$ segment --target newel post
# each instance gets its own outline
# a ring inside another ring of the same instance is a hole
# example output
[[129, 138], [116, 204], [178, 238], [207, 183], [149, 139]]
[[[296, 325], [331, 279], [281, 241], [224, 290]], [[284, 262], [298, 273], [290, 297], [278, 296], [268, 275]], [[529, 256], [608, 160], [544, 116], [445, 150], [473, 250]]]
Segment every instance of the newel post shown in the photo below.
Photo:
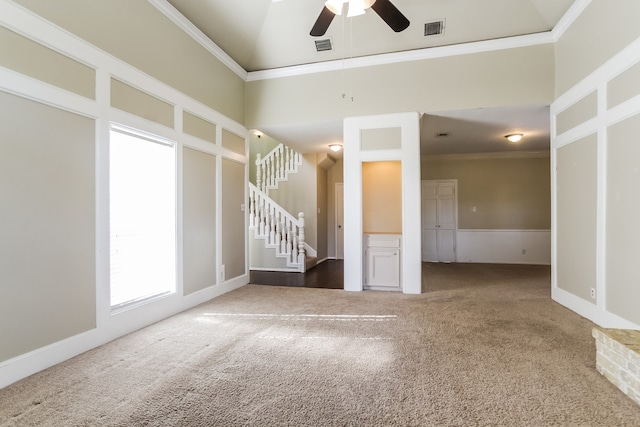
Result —
[[298, 241], [298, 263], [304, 266], [305, 264], [305, 234], [304, 230], [305, 224], [304, 217], [304, 213], [300, 212], [298, 215], [298, 223], [299, 231], [298, 236], [299, 234]]

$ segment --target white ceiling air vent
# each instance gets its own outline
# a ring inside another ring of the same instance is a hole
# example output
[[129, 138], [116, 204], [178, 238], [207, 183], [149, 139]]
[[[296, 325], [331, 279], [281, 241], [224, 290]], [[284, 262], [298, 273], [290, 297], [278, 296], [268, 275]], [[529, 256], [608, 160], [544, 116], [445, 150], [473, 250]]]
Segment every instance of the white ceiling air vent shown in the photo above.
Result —
[[424, 36], [428, 36], [443, 35], [445, 27], [445, 19], [429, 22], [424, 24]]
[[332, 43], [331, 38], [327, 38], [325, 39], [315, 40], [315, 45], [317, 52], [328, 51], [332, 50]]

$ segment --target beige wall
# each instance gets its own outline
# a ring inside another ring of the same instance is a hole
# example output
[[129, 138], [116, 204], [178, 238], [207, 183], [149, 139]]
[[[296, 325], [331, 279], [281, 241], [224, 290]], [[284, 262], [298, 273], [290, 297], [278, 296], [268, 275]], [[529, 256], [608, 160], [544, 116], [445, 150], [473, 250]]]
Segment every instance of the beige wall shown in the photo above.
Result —
[[402, 163], [398, 161], [382, 161], [378, 162], [362, 162], [362, 196], [363, 234], [384, 233], [402, 234]]
[[559, 114], [556, 119], [557, 133], [560, 134], [565, 132], [597, 116], [598, 106], [597, 92], [595, 91], [586, 96], [576, 103]]
[[95, 99], [95, 70], [13, 32], [0, 26], [0, 65], [67, 90], [90, 99]]
[[171, 128], [174, 127], [174, 107], [171, 105], [155, 97], [113, 78], [111, 80], [111, 106], [130, 113], [147, 119]]
[[608, 148], [607, 159], [608, 165], [607, 188], [607, 235], [606, 239], [607, 304], [613, 313], [640, 325], [640, 265], [637, 260], [640, 255], [640, 226], [637, 219], [640, 208], [640, 169], [639, 165], [640, 153], [640, 114], [608, 128]]
[[186, 147], [183, 150], [183, 289], [185, 295], [204, 289], [217, 283], [216, 264], [216, 156]]
[[94, 120], [1, 92], [0, 93], [0, 218], [0, 334], [2, 342], [0, 346], [0, 362], [92, 329], [96, 327], [95, 174], [95, 124]]
[[222, 137], [221, 146], [237, 154], [245, 156], [248, 146], [244, 137], [235, 134], [223, 128], [222, 133]]
[[557, 155], [557, 249], [557, 271], [559, 287], [585, 300], [590, 300], [590, 289], [596, 287], [597, 187], [597, 156], [596, 137], [593, 135], [559, 149]]
[[[568, 295], [558, 294], [559, 300], [579, 311], [583, 307], [590, 307], [583, 312], [601, 323], [616, 324], [627, 321], [640, 326], [640, 310], [638, 310], [640, 269], [638, 265], [640, 229], [635, 213], [640, 206], [637, 187], [640, 181], [637, 159], [640, 155], [640, 112], [637, 107], [621, 105], [632, 94], [638, 94], [638, 64], [626, 69], [617, 62], [607, 62], [640, 37], [638, 18], [640, 14], [640, 2], [633, 0], [621, 0], [614, 2], [603, 0], [593, 0], [556, 44], [556, 93], [560, 98], [559, 107], [575, 101], [572, 93], [561, 97], [569, 89], [574, 89], [584, 96], [595, 90], [608, 102], [600, 104], [598, 120], [587, 121], [592, 114], [583, 115], [583, 128], [590, 128], [592, 135], [581, 139], [564, 141], [560, 138], [555, 143], [567, 144], [557, 149], [557, 194], [555, 203], [557, 212], [557, 288], [569, 291]], [[600, 294], [595, 301], [589, 296], [590, 287], [605, 293], [606, 299], [604, 304]], [[625, 110], [626, 119], [610, 114], [612, 106]], [[636, 52], [622, 57], [623, 61], [637, 61]], [[592, 306], [573, 302], [574, 297], [591, 302]], [[613, 23], [604, 31], [593, 31], [604, 23]], [[599, 281], [597, 271], [605, 271]], [[606, 70], [602, 73], [592, 73], [598, 69]], [[610, 89], [610, 93], [602, 93], [603, 88]]]
[[[123, 82], [140, 74], [127, 64], [112, 65], [97, 48], [70, 52], [77, 62], [0, 27], [0, 64], [31, 79], [2, 82], [3, 89], [23, 97], [0, 92], [0, 284], [0, 363], [0, 387], [79, 353], [245, 284], [248, 280], [246, 269], [245, 219], [246, 167], [243, 160], [245, 128], [230, 119], [244, 120], [244, 82], [183, 33], [146, 1], [75, 2], [71, 1], [44, 2], [24, 0], [23, 4], [155, 78], [139, 77], [145, 93]], [[182, 252], [183, 294], [170, 295], [141, 306], [115, 313], [110, 313], [108, 267], [108, 122], [113, 121], [175, 141], [181, 158], [178, 197], [182, 204]], [[72, 50], [60, 30], [43, 22], [53, 44]], [[228, 153], [215, 136], [218, 126], [226, 131], [225, 147], [230, 147], [237, 162], [219, 158]], [[112, 93], [98, 101], [112, 101], [111, 107], [94, 102], [96, 87], [106, 88], [111, 84]], [[174, 115], [183, 114], [186, 132], [203, 139], [184, 136]], [[105, 63], [100, 74], [80, 63]], [[220, 260], [225, 263], [227, 282], [219, 282]], [[37, 37], [39, 29], [20, 27], [26, 35]], [[21, 17], [21, 8], [7, 4], [8, 12]], [[50, 85], [40, 94], [40, 81]], [[163, 82], [186, 94], [169, 90]], [[43, 104], [26, 99], [42, 99]]]
[[640, 14], [640, 3], [636, 0], [592, 0], [590, 4], [555, 45], [556, 71], [556, 96], [561, 95], [584, 78], [634, 40], [640, 36], [640, 26], [637, 21]]
[[[247, 125], [251, 128], [260, 128], [272, 125], [297, 123], [301, 124], [340, 119], [347, 116], [353, 116], [411, 111], [425, 112], [511, 105], [549, 105], [553, 99], [553, 75], [554, 69], [553, 44], [409, 62], [363, 68], [257, 81], [247, 82]], [[345, 79], [349, 79], [349, 85], [354, 97], [354, 102], [345, 103], [341, 96], [344, 91]]]
[[17, 0], [20, 4], [103, 50], [214, 109], [239, 122], [244, 123], [244, 81], [164, 16], [147, 1], [116, 0], [102, 1], [86, 1], [64, 0], [49, 1], [35, 0]]
[[189, 113], [185, 111], [183, 114], [183, 132], [214, 144], [216, 143], [216, 133], [217, 126], [209, 121], [203, 119], [195, 115]]
[[458, 179], [458, 212], [460, 229], [536, 229], [547, 230], [551, 228], [551, 212], [550, 173], [548, 157], [525, 158], [456, 158], [447, 159], [423, 156], [421, 170], [423, 180]]

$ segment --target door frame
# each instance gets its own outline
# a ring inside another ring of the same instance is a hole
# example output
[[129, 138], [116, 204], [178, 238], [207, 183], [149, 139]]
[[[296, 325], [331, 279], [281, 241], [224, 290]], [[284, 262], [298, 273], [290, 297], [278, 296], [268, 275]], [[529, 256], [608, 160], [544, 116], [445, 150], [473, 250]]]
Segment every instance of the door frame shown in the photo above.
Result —
[[[453, 240], [454, 248], [454, 262], [458, 263], [458, 248], [457, 231], [459, 230], [458, 217], [458, 179], [436, 179], [426, 180], [422, 179], [421, 182], [421, 207], [422, 205], [422, 190], [424, 183], [429, 182], [450, 182], [454, 184], [454, 204], [455, 202], [454, 211], [454, 236]], [[421, 212], [421, 226], [420, 233], [422, 238], [423, 226], [423, 218], [424, 212]], [[426, 262], [423, 258], [423, 251], [422, 246], [420, 253], [422, 262]]]
[[[334, 229], [335, 257], [337, 260], [344, 259], [344, 182], [336, 182], [334, 189], [334, 198], [335, 214]], [[342, 223], [343, 230], [343, 234], [342, 257], [340, 257], [338, 233], [339, 224], [338, 223], [339, 214], [338, 191], [338, 187], [342, 188], [342, 209], [343, 225]]]

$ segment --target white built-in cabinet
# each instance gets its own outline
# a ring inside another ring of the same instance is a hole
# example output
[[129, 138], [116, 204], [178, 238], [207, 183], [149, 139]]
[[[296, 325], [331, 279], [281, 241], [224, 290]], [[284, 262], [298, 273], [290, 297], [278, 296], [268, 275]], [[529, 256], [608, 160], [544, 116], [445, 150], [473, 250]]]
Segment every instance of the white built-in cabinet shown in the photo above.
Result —
[[376, 290], [401, 290], [401, 234], [365, 234], [364, 237], [364, 279], [364, 288]]

